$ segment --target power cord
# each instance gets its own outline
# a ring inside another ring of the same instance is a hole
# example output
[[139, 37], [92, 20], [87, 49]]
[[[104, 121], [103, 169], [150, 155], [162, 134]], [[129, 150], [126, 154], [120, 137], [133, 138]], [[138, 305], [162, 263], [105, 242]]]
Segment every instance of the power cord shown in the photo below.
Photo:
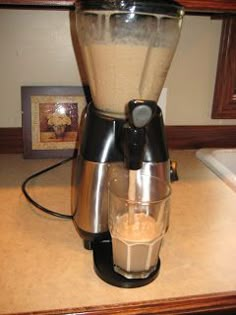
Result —
[[52, 210], [46, 208], [39, 204], [34, 200], [32, 198], [27, 191], [26, 187], [27, 185], [32, 179], [37, 177], [44, 173], [45, 173], [68, 162], [74, 159], [74, 155], [73, 157], [68, 158], [59, 162], [44, 169], [40, 171], [33, 174], [26, 179], [22, 184], [21, 188], [24, 195], [29, 202], [42, 211], [48, 214], [59, 218], [66, 219], [73, 219], [73, 215], [68, 215], [56, 212]]

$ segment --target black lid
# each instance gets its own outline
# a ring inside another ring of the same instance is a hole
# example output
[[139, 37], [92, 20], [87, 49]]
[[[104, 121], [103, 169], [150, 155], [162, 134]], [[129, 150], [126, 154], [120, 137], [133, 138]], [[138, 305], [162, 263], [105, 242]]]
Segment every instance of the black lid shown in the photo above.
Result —
[[179, 5], [176, 1], [170, 0], [77, 0], [76, 3], [77, 7], [82, 10], [114, 10], [123, 11], [140, 12], [148, 13], [163, 14], [175, 16], [182, 16], [183, 12], [183, 7]]

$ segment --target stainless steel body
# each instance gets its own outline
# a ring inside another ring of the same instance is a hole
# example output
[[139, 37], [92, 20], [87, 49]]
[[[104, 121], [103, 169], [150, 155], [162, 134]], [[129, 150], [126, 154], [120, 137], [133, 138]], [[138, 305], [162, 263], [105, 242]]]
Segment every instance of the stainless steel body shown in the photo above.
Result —
[[[83, 238], [93, 241], [97, 236], [108, 231], [108, 204], [107, 185], [109, 180], [109, 176], [113, 176], [115, 173], [124, 168], [124, 162], [106, 163], [101, 163], [84, 160], [82, 156], [79, 156], [76, 162], [74, 176], [74, 182], [73, 186], [74, 192], [73, 204], [74, 210], [74, 222], [79, 232]], [[170, 171], [169, 159], [168, 161], [157, 163], [144, 163], [141, 169], [137, 171], [143, 174], [147, 174], [159, 177], [160, 178], [169, 181]]]

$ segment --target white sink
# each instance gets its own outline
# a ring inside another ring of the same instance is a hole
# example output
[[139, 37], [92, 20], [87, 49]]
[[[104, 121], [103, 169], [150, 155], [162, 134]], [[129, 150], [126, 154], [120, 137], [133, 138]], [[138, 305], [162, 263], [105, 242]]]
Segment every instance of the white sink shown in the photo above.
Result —
[[236, 148], [232, 148], [234, 149], [201, 149], [196, 152], [196, 155], [198, 159], [199, 159], [217, 175], [229, 186], [236, 192]]

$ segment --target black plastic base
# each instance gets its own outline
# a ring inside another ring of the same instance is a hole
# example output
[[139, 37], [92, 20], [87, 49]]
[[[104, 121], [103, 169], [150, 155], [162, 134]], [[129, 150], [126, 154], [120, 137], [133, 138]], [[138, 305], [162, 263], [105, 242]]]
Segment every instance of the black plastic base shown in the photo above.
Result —
[[108, 231], [100, 233], [93, 233], [87, 232], [79, 228], [75, 220], [73, 220], [75, 227], [79, 234], [83, 240], [83, 244], [85, 249], [90, 250], [94, 249], [93, 248], [93, 245], [95, 242], [99, 242], [103, 240], [110, 239], [110, 234]]
[[128, 279], [119, 274], [114, 271], [113, 266], [112, 249], [112, 245], [111, 240], [104, 240], [102, 241], [93, 243], [93, 248], [94, 268], [96, 273], [101, 279], [110, 284], [116, 286], [126, 288], [131, 288], [140, 287], [148, 284], [154, 280], [158, 275], [160, 268], [160, 258], [156, 268], [147, 278], [143, 279]]

